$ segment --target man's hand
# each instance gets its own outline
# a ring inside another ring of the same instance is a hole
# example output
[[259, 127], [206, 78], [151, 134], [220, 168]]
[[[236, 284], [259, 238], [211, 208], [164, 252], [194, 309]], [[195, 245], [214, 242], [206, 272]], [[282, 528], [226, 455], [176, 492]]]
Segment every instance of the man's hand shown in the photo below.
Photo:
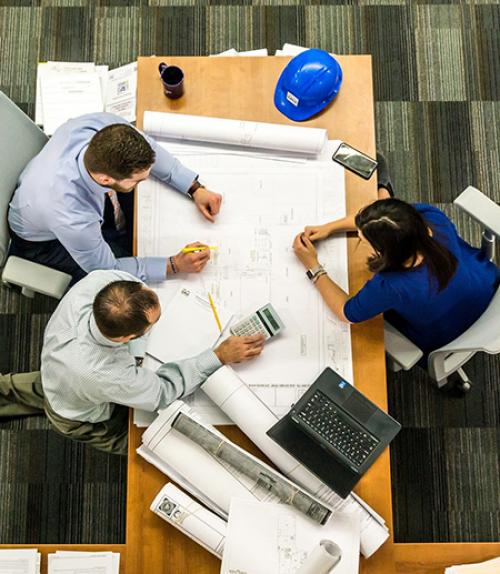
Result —
[[194, 201], [198, 209], [207, 220], [214, 222], [215, 220], [215, 216], [219, 213], [222, 200], [222, 196], [220, 194], [210, 191], [204, 187], [199, 187], [192, 195]]
[[313, 226], [306, 226], [304, 229], [304, 234], [309, 240], [313, 242], [323, 240], [329, 237], [330, 233], [331, 233], [330, 224], [326, 224]]
[[175, 266], [177, 268], [177, 272], [182, 273], [200, 273], [206, 265], [210, 258], [210, 250], [207, 245], [199, 242], [195, 242], [186, 245], [186, 248], [199, 248], [199, 251], [192, 251], [187, 253], [183, 253], [182, 250], [176, 255], [173, 257]]
[[244, 337], [232, 336], [222, 342], [214, 351], [222, 364], [228, 364], [244, 362], [249, 360], [259, 355], [262, 351], [264, 343], [264, 335], [253, 335]]
[[295, 254], [304, 266], [307, 269], [311, 269], [319, 265], [316, 249], [310, 239], [306, 237], [304, 233], [299, 233], [295, 238], [293, 243], [293, 247]]

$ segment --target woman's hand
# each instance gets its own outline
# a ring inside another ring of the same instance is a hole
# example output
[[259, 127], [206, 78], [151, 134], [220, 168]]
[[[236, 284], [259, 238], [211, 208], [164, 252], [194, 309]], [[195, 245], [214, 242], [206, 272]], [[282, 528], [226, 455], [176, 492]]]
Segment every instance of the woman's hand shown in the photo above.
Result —
[[309, 240], [313, 242], [323, 240], [329, 237], [331, 233], [331, 223], [327, 223], [322, 225], [308, 226], [304, 227], [304, 234]]
[[295, 238], [293, 243], [293, 247], [295, 254], [307, 270], [318, 266], [319, 264], [316, 249], [310, 239], [303, 233], [299, 233]]

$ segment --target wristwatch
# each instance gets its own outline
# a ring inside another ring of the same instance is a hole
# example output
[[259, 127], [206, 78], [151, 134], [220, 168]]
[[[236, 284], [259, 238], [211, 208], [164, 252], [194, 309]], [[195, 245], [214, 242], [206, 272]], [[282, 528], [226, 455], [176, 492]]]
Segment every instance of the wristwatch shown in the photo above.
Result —
[[315, 277], [322, 272], [325, 271], [323, 266], [320, 263], [319, 265], [313, 268], [306, 271], [306, 276], [307, 276], [309, 280], [314, 281]]
[[190, 198], [194, 200], [193, 196], [194, 194], [199, 188], [204, 187], [198, 180], [195, 180], [189, 189], [187, 193], [190, 197]]

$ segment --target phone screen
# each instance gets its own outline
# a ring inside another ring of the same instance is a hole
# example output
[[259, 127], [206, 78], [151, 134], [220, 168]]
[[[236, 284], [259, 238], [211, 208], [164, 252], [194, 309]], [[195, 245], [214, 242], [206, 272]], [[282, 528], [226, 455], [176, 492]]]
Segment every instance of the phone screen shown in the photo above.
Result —
[[358, 174], [365, 179], [369, 179], [377, 166], [377, 162], [359, 151], [344, 143], [342, 143], [333, 155], [332, 159], [352, 171]]

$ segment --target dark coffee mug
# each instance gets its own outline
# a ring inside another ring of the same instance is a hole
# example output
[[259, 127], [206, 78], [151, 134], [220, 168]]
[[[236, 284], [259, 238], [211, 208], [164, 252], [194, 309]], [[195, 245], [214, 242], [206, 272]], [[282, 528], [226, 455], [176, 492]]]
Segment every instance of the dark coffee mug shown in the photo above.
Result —
[[184, 73], [180, 68], [174, 65], [168, 65], [162, 61], [159, 66], [160, 77], [162, 82], [165, 95], [172, 99], [176, 99], [182, 96], [184, 92], [183, 84], [184, 78]]

